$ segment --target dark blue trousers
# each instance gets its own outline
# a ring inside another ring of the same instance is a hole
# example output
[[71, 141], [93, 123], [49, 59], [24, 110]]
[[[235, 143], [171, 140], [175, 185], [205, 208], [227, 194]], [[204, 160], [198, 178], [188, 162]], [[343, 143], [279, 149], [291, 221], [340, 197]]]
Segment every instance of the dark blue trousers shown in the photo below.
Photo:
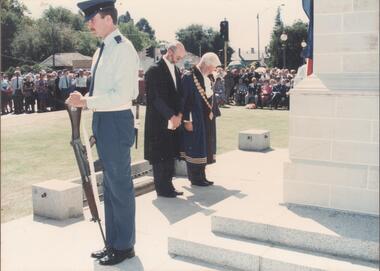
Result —
[[93, 117], [93, 132], [96, 139], [96, 144], [99, 157], [102, 160], [104, 168], [103, 178], [104, 198], [105, 218], [106, 236], [107, 246], [119, 250], [125, 250], [133, 247], [135, 243], [135, 197], [133, 184], [131, 176], [131, 164], [130, 149], [134, 143], [134, 120], [131, 110], [122, 110], [124, 111], [106, 112], [94, 112]]

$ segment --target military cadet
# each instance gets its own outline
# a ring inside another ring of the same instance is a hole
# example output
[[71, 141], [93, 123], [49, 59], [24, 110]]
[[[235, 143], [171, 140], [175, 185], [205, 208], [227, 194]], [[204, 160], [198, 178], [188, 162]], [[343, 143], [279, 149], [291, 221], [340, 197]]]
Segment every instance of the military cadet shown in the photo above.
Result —
[[102, 39], [102, 43], [99, 49], [94, 53], [92, 68], [92, 78], [89, 90], [89, 95], [84, 97], [78, 91], [71, 93], [67, 101], [69, 105], [76, 107], [86, 107], [94, 111], [92, 127], [96, 142], [97, 150], [104, 167], [103, 178], [106, 237], [107, 247], [90, 255], [94, 258], [98, 258], [101, 265], [113, 265], [135, 256], [134, 248], [135, 240], [135, 200], [134, 189], [131, 176], [131, 164], [130, 149], [134, 142], [134, 118], [131, 111], [132, 101], [138, 96], [138, 80], [139, 58], [131, 42], [121, 34], [117, 27], [117, 11], [115, 7], [115, 0], [91, 0], [78, 3], [78, 7], [82, 10], [89, 28], [93, 34]]

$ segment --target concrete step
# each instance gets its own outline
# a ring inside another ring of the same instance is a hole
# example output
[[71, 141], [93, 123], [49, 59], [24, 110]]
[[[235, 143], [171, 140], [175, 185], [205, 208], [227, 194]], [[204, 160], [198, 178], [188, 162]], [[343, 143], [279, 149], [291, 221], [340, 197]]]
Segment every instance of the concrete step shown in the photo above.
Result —
[[[331, 210], [297, 206], [286, 206], [276, 205], [266, 209], [257, 208], [251, 213], [246, 206], [252, 206], [249, 199], [239, 200], [231, 199], [228, 204], [223, 206], [211, 219], [212, 227], [213, 232], [244, 238], [252, 239], [277, 245], [280, 245], [337, 256], [375, 262], [379, 262], [379, 218], [370, 216], [344, 213]], [[244, 210], [248, 210], [245, 212], [238, 212], [235, 210]]]
[[302, 251], [268, 244], [255, 241], [248, 241], [245, 239], [232, 238], [225, 235], [217, 234], [211, 232], [211, 218], [199, 213], [191, 217], [178, 223], [172, 227], [172, 233], [168, 239], [168, 252], [173, 256], [188, 257], [201, 262], [205, 262], [226, 268], [227, 270], [260, 271], [320, 271], [324, 270], [345, 271], [373, 271], [378, 270], [375, 264], [353, 260], [347, 260], [332, 256], [328, 257], [317, 253], [306, 253]]

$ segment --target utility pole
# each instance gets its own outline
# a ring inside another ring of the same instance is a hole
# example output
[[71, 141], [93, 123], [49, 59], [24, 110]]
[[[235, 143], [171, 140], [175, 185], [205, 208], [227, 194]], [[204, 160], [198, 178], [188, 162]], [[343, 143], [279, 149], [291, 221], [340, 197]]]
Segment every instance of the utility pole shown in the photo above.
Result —
[[259, 28], [260, 30], [259, 21], [259, 13], [257, 13], [257, 32], [258, 38], [257, 36], [258, 44], [258, 59], [259, 63], [261, 63], [260, 50], [260, 35]]

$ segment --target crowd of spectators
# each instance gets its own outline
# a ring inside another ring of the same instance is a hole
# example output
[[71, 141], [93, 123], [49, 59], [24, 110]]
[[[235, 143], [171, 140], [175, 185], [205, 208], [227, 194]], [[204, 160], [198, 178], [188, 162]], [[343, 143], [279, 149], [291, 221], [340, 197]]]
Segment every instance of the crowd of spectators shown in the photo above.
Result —
[[91, 72], [80, 69], [76, 71], [71, 71], [67, 70], [48, 72], [43, 70], [38, 73], [33, 73], [21, 74], [20, 68], [16, 68], [15, 72], [10, 79], [5, 73], [0, 73], [1, 101], [1, 115], [12, 113], [16, 114], [27, 113], [55, 111], [64, 109], [64, 103], [70, 93], [76, 90], [85, 95], [88, 91], [91, 80]]
[[271, 109], [277, 109], [280, 107], [289, 109], [289, 90], [293, 88], [296, 71], [294, 70], [261, 67], [256, 69], [253, 67], [251, 68], [234, 69], [225, 71], [221, 68], [218, 68], [215, 75], [215, 84], [214, 88], [220, 106], [231, 105], [240, 105], [250, 109], [268, 107]]
[[[21, 74], [20, 70], [17, 67], [13, 75], [10, 79], [3, 73], [0, 74], [0, 78], [2, 115], [12, 113], [16, 114], [27, 113], [55, 111], [64, 109], [64, 103], [70, 93], [76, 90], [80, 92], [84, 95], [88, 92], [91, 80], [91, 72], [89, 71], [80, 69], [75, 71], [64, 70], [60, 71], [46, 72]], [[267, 107], [271, 109], [277, 109], [280, 107], [289, 109], [289, 90], [293, 87], [296, 71], [294, 70], [261, 67], [256, 69], [254, 68], [229, 69], [225, 70], [219, 66], [214, 75], [215, 82], [214, 89], [218, 103], [221, 107], [229, 105], [240, 105], [250, 109]], [[144, 73], [141, 69], [139, 72], [139, 96], [137, 99], [138, 104], [145, 104], [145, 90]]]

